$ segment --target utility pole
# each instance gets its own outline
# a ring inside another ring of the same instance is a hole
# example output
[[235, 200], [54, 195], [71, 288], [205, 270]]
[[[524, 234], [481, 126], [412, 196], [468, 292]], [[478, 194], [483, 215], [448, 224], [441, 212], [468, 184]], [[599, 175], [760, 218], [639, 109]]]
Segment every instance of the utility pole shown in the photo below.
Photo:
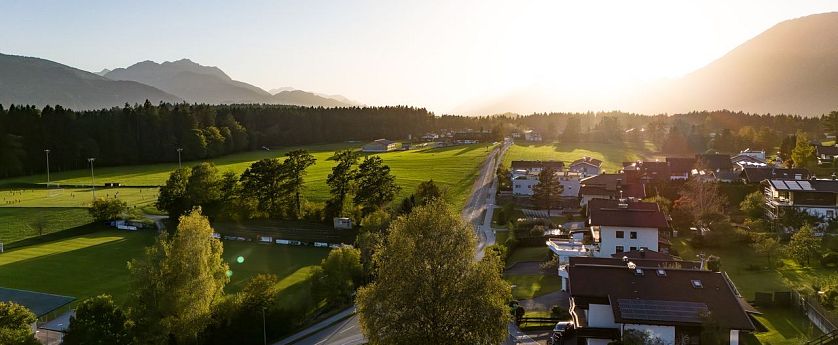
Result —
[[88, 162], [90, 163], [91, 175], [92, 185], [91, 183], [93, 200], [94, 201], [96, 200], [95, 191], [95, 180], [93, 168], [93, 164], [95, 160], [95, 158], [88, 158]]
[[50, 149], [45, 149], [44, 151], [46, 155], [46, 162], [47, 182], [47, 189], [49, 189], [50, 183], [50, 176], [49, 157]]
[[178, 169], [180, 169], [182, 168], [181, 159], [181, 152], [184, 150], [181, 148], [177, 148], [178, 156]]

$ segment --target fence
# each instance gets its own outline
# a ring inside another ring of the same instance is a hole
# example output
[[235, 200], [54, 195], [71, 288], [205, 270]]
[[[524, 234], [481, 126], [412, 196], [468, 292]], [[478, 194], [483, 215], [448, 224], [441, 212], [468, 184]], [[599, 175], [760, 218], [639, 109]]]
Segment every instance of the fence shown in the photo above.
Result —
[[791, 293], [793, 304], [801, 309], [807, 316], [812, 323], [825, 334], [828, 334], [838, 330], [835, 320], [831, 317], [829, 312], [818, 302], [816, 295], [807, 296], [795, 291]]

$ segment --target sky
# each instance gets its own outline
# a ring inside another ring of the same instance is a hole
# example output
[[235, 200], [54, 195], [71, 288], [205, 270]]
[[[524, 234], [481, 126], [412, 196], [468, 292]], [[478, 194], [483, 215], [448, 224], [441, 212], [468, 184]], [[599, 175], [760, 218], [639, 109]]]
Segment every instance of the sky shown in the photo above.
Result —
[[188, 58], [203, 65], [218, 66], [233, 78], [267, 89], [289, 86], [308, 91], [342, 95], [369, 105], [398, 104], [425, 107], [437, 113], [457, 112], [466, 105], [513, 92], [537, 88], [551, 92], [573, 92], [577, 90], [607, 90], [644, 81], [678, 77], [705, 65], [781, 21], [811, 14], [838, 11], [838, 1], [777, 0], [629, 1], [510, 0], [440, 1], [359, 0], [229, 1], [84, 1], [0, 0], [0, 53], [40, 57], [89, 71], [125, 67], [145, 59], [160, 62]]

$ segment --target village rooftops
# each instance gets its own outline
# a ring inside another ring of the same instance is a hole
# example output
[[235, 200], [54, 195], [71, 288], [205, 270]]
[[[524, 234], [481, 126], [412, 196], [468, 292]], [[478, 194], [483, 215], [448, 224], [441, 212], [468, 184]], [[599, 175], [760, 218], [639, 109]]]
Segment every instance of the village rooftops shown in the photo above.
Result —
[[763, 181], [764, 184], [769, 185], [773, 188], [779, 191], [810, 192], [838, 193], [838, 180], [815, 179], [805, 180], [788, 180], [772, 179]]
[[704, 321], [703, 314], [709, 312], [720, 328], [752, 331], [755, 327], [742, 304], [734, 286], [723, 273], [702, 270], [629, 268], [624, 266], [574, 264], [568, 268], [570, 280], [569, 291], [574, 304], [597, 303], [607, 302], [612, 308], [615, 322], [623, 324], [637, 324], [671, 326], [700, 326]]
[[706, 169], [713, 171], [718, 171], [731, 170], [733, 165], [731, 161], [731, 156], [727, 154], [701, 154], [696, 156], [697, 166], [701, 168]]
[[578, 159], [572, 162], [571, 165], [572, 166], [580, 164], [586, 164], [591, 165], [596, 167], [600, 167], [602, 165], [602, 161], [601, 160], [589, 157], [588, 158], [587, 156], [580, 159]]
[[569, 258], [569, 265], [602, 265], [609, 266], [626, 267], [627, 263], [623, 256], [625, 256], [629, 262], [633, 262], [637, 267], [648, 268], [694, 269], [696, 270], [701, 268], [701, 262], [695, 261], [685, 261], [679, 260], [671, 256], [665, 254], [652, 251], [646, 251], [668, 256], [665, 258], [628, 258], [629, 252], [620, 253], [616, 253], [610, 257], [579, 256]]
[[666, 162], [668, 163], [670, 172], [672, 174], [687, 174], [691, 172], [694, 167], [696, 162], [696, 158], [685, 158], [671, 157], [667, 157]]
[[764, 180], [769, 179], [798, 180], [808, 180], [810, 177], [810, 173], [807, 169], [799, 168], [793, 168], [787, 169], [783, 168], [763, 167], [745, 167], [740, 176], [746, 183], [758, 183]]
[[626, 227], [649, 228], [665, 229], [669, 227], [666, 218], [656, 203], [632, 201], [626, 199], [622, 200], [604, 199], [593, 199], [588, 202], [588, 218], [590, 226], [605, 226]]
[[557, 171], [563, 170], [564, 166], [564, 161], [539, 161], [511, 161], [511, 169], [516, 170], [523, 169], [521, 170], [542, 169], [549, 167]]

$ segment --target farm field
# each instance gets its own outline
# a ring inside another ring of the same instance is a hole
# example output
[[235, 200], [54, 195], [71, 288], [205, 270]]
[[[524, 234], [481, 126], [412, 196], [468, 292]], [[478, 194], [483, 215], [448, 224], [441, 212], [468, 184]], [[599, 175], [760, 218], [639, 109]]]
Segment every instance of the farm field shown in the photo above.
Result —
[[567, 164], [577, 159], [587, 156], [604, 161], [602, 167], [605, 172], [613, 173], [622, 168], [622, 162], [649, 159], [663, 158], [656, 150], [653, 144], [627, 143], [622, 144], [604, 143], [565, 143], [555, 142], [546, 144], [537, 144], [517, 143], [510, 147], [504, 158], [503, 164], [508, 167], [513, 160], [558, 160], [563, 161]]
[[86, 209], [80, 208], [0, 208], [0, 242], [7, 244], [27, 238], [39, 235], [38, 226], [43, 225], [43, 234], [48, 234], [84, 225], [90, 223], [92, 220]]
[[[402, 190], [399, 197], [404, 197], [412, 193], [420, 182], [432, 179], [447, 190], [447, 198], [457, 209], [462, 208], [481, 164], [488, 152], [484, 144], [474, 144], [435, 149], [425, 149], [391, 152], [378, 154], [390, 168]], [[335, 144], [291, 147], [270, 151], [253, 151], [211, 159], [222, 173], [230, 171], [240, 174], [253, 162], [261, 159], [281, 157], [286, 151], [303, 148], [313, 154], [317, 160], [316, 164], [307, 170], [305, 196], [312, 201], [321, 202], [329, 199], [328, 188], [325, 182], [335, 163], [327, 159], [336, 151], [347, 148], [358, 148], [358, 144], [339, 143]], [[10, 193], [11, 204], [0, 203], [0, 207], [84, 207], [89, 205], [92, 196], [90, 188], [73, 188], [63, 189], [59, 192], [34, 189], [12, 191], [0, 189], [0, 193]], [[108, 182], [116, 182], [129, 186], [158, 186], [164, 184], [170, 172], [177, 167], [176, 163], [147, 165], [97, 168], [95, 172], [97, 184]], [[125, 188], [97, 189], [97, 196], [113, 196], [116, 192], [132, 206], [150, 205], [156, 198], [156, 188]], [[89, 169], [51, 173], [51, 181], [56, 184], [86, 185], [90, 183]], [[32, 183], [45, 184], [46, 175], [34, 175], [0, 180], [0, 186], [16, 183]], [[198, 161], [184, 162], [184, 166], [196, 165]]]
[[[123, 302], [129, 297], [130, 285], [127, 262], [142, 255], [144, 247], [151, 245], [155, 238], [154, 232], [128, 232], [107, 230], [92, 234], [73, 237], [62, 240], [10, 250], [0, 255], [0, 281], [3, 287], [31, 290], [71, 296], [81, 299], [104, 293], [112, 294], [117, 301]], [[236, 292], [248, 278], [258, 273], [274, 273], [283, 279], [280, 284], [286, 288], [306, 278], [313, 265], [317, 265], [328, 253], [328, 249], [293, 247], [224, 241], [224, 260], [228, 263], [233, 274], [227, 292]], [[237, 263], [238, 256], [245, 257], [243, 263]]]

